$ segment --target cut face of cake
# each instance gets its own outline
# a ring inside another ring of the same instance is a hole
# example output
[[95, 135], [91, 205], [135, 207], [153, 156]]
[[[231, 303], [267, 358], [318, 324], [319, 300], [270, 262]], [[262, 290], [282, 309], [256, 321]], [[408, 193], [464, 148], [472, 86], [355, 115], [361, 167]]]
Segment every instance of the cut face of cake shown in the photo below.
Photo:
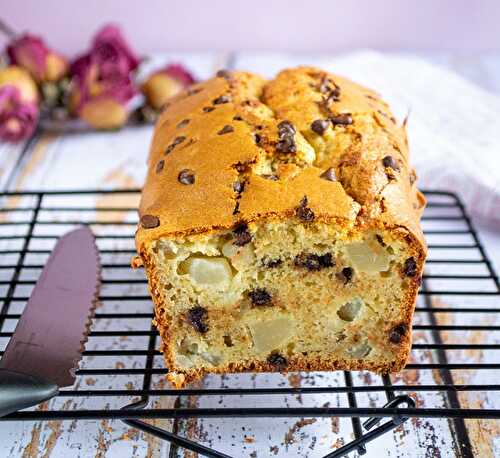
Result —
[[303, 224], [297, 221], [246, 224], [232, 231], [193, 236], [181, 239], [159, 239], [152, 247], [150, 254], [162, 303], [171, 305], [157, 308], [157, 321], [165, 344], [163, 349], [170, 367], [177, 369], [174, 381], [194, 373], [248, 370], [284, 370], [290, 366], [296, 370], [364, 369], [388, 372], [399, 369], [406, 359], [409, 348], [411, 319], [417, 267], [415, 257], [405, 240], [383, 230], [366, 232], [357, 236], [323, 223]]
[[425, 201], [414, 185], [415, 177], [409, 167], [404, 127], [398, 127], [384, 103], [371, 91], [317, 69], [303, 68], [284, 71], [269, 83], [247, 73], [230, 73], [201, 84], [171, 102], [157, 124], [151, 151], [148, 178], [142, 195], [140, 224], [136, 238], [139, 260], [145, 267], [155, 307], [155, 322], [160, 332], [170, 381], [178, 387], [211, 372], [365, 369], [386, 373], [402, 369], [411, 348], [411, 322], [425, 256], [425, 247], [418, 221]]

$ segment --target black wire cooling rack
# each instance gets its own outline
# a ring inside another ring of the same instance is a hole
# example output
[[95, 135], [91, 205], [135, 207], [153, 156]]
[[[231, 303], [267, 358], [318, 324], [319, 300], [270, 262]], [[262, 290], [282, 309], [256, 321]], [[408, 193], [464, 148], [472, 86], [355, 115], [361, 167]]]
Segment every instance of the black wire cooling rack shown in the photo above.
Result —
[[[96, 314], [74, 388], [61, 390], [58, 399], [81, 398], [90, 399], [90, 407], [65, 411], [55, 405], [47, 410], [25, 410], [10, 415], [2, 420], [121, 419], [130, 426], [169, 441], [174, 449], [179, 447], [213, 457], [229, 456], [181, 435], [174, 426], [171, 430], [161, 429], [142, 421], [155, 418], [169, 418], [176, 422], [185, 419], [247, 417], [350, 417], [354, 440], [326, 455], [330, 457], [342, 456], [354, 450], [361, 454], [366, 453], [366, 444], [412, 417], [449, 418], [459, 456], [473, 457], [465, 420], [471, 418], [491, 420], [500, 418], [499, 404], [473, 408], [459, 395], [469, 392], [496, 395], [500, 389], [500, 362], [495, 354], [470, 361], [463, 358], [463, 352], [491, 352], [500, 349], [499, 337], [500, 326], [491, 324], [500, 312], [498, 279], [460, 200], [451, 192], [425, 191], [429, 203], [422, 220], [430, 252], [417, 307], [414, 332], [426, 332], [427, 339], [414, 341], [412, 352], [426, 351], [432, 355], [426, 360], [412, 358], [405, 371], [434, 371], [440, 383], [394, 383], [394, 376], [382, 376], [379, 384], [355, 385], [351, 372], [344, 372], [337, 385], [299, 387], [231, 388], [194, 388], [178, 390], [157, 387], [151, 380], [166, 373], [158, 348], [158, 334], [151, 325], [152, 307], [143, 272], [131, 272], [130, 257], [135, 253], [133, 240], [137, 216], [135, 211], [140, 190], [100, 191], [71, 191], [17, 192], [0, 194], [0, 349], [5, 348], [40, 272], [58, 237], [75, 226], [84, 223], [92, 226], [101, 253], [103, 273], [100, 307]], [[207, 397], [236, 396], [240, 399], [281, 395], [338, 394], [347, 397], [347, 407], [191, 407], [179, 401], [170, 408], [151, 407], [151, 397], [169, 396], [178, 400], [191, 396]], [[78, 379], [94, 377], [100, 380], [124, 375], [135, 376], [136, 386], [123, 388], [82, 389]], [[377, 407], [360, 407], [358, 401], [362, 393], [384, 392], [387, 404]], [[439, 405], [418, 407], [410, 393], [439, 393], [444, 401]], [[135, 346], [122, 345], [108, 349], [95, 349], [93, 343], [103, 337], [125, 342], [133, 342]], [[461, 374], [482, 370], [484, 384], [465, 384]], [[457, 343], [449, 337], [455, 332], [477, 335], [471, 342], [465, 337]], [[118, 367], [109, 367], [109, 357], [124, 358], [131, 363]], [[467, 318], [478, 315], [485, 318], [479, 324]]]

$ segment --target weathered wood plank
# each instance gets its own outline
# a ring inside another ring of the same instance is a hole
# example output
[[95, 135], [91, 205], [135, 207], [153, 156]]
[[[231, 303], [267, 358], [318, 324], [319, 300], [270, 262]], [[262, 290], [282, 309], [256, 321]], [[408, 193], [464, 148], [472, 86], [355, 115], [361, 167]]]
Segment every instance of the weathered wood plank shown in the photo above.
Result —
[[0, 141], [0, 190], [5, 188], [8, 184], [9, 179], [19, 163], [28, 142], [10, 143]]

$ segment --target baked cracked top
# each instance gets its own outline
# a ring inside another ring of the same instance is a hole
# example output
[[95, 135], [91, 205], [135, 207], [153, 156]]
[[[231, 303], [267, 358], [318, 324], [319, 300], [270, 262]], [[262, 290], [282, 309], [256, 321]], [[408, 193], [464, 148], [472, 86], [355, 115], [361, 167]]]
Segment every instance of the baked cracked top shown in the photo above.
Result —
[[408, 146], [404, 123], [399, 125], [377, 93], [336, 75], [311, 67], [299, 67], [282, 71], [271, 81], [250, 73], [221, 71], [214, 78], [191, 87], [168, 102], [156, 126], [150, 152], [147, 177], [140, 206], [140, 223], [136, 238], [138, 250], [145, 244], [161, 237], [176, 237], [231, 228], [260, 219], [281, 219], [296, 217], [304, 221], [321, 221], [332, 222], [348, 229], [366, 226], [393, 227], [408, 233], [423, 246], [423, 238], [418, 221], [425, 201], [415, 186], [415, 173], [409, 165]]

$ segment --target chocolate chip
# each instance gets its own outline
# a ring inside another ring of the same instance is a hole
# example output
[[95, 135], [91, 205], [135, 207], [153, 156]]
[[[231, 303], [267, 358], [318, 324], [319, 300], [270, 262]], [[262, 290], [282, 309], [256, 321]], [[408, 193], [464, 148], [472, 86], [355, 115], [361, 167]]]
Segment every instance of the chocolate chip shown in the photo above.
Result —
[[261, 135], [259, 134], [254, 134], [254, 138], [256, 145], [259, 145], [260, 146], [262, 139]]
[[223, 135], [229, 133], [234, 132], [234, 128], [230, 125], [225, 125], [221, 130], [216, 133], [219, 135]]
[[320, 119], [316, 119], [318, 120], [313, 121], [311, 125], [311, 130], [319, 135], [323, 135], [324, 133], [327, 129], [329, 125], [329, 124], [328, 120]]
[[327, 93], [331, 90], [331, 86], [327, 76], [325, 75], [323, 75], [318, 85], [317, 90], [322, 93]]
[[244, 192], [245, 182], [237, 181], [233, 183], [233, 189], [237, 194]]
[[292, 136], [296, 133], [296, 129], [290, 121], [284, 120], [278, 124], [278, 131], [280, 136], [287, 136], [291, 135]]
[[341, 87], [335, 86], [335, 88], [331, 90], [328, 96], [328, 97], [334, 101], [338, 101], [340, 97], [341, 93], [340, 88]]
[[404, 268], [403, 268], [405, 276], [410, 277], [415, 277], [417, 273], [417, 264], [414, 258], [412, 257], [411, 257], [407, 259], [406, 260], [404, 264]]
[[177, 126], [175, 127], [180, 128], [184, 127], [189, 124], [190, 120], [189, 119], [185, 119], [181, 121], [177, 124]]
[[283, 139], [278, 142], [276, 147], [277, 151], [281, 152], [282, 153], [294, 153], [297, 151], [295, 143], [293, 137], [284, 137]]
[[338, 87], [334, 87], [336, 88], [329, 90], [331, 91], [327, 93], [326, 97], [322, 100], [321, 104], [327, 111], [329, 106], [332, 102], [338, 102], [340, 99], [340, 90]]
[[311, 209], [307, 207], [308, 201], [307, 196], [304, 196], [301, 200], [299, 205], [300, 206], [296, 207], [295, 212], [296, 216], [300, 218], [301, 220], [309, 222], [314, 220], [315, 216], [314, 213]]
[[265, 174], [260, 176], [265, 179], [267, 179], [273, 181], [278, 181], [279, 179], [279, 177], [277, 175], [273, 174]]
[[194, 184], [195, 180], [195, 175], [194, 171], [188, 169], [184, 169], [179, 173], [178, 177], [178, 181], [183, 184], [186, 185], [190, 185]]
[[158, 217], [153, 215], [147, 214], [141, 216], [140, 221], [142, 227], [146, 229], [150, 229], [158, 227], [160, 225], [160, 221]]
[[347, 113], [343, 113], [345, 114], [341, 114], [333, 116], [329, 118], [333, 125], [351, 125], [353, 122], [352, 116]]
[[188, 310], [187, 315], [187, 320], [193, 327], [196, 331], [202, 333], [206, 333], [209, 329], [207, 322], [206, 322], [208, 317], [208, 313], [206, 309], [200, 306], [196, 306]]
[[250, 167], [248, 162], [239, 162], [233, 165], [233, 167], [240, 173], [247, 173], [250, 171]]
[[263, 262], [263, 265], [267, 268], [275, 268], [281, 265], [283, 261], [282, 260], [278, 258], [279, 259], [274, 259], [266, 261]]
[[186, 137], [184, 136], [177, 136], [173, 141], [167, 148], [165, 152], [165, 154], [170, 154], [176, 146], [180, 144], [185, 141]]
[[156, 173], [160, 173], [163, 170], [164, 166], [164, 160], [161, 160], [157, 163], [156, 168]]
[[379, 244], [383, 247], [387, 246], [386, 245], [386, 244], [383, 239], [379, 234], [376, 234], [375, 236]]
[[387, 168], [390, 168], [397, 171], [401, 170], [396, 160], [393, 156], [387, 155], [382, 160], [383, 166]]
[[278, 124], [278, 131], [279, 141], [276, 146], [277, 150], [282, 153], [295, 153], [297, 149], [295, 144], [294, 137], [296, 130], [294, 126], [290, 122], [285, 120]]
[[327, 253], [322, 255], [318, 255], [310, 253], [301, 253], [294, 258], [294, 264], [296, 267], [305, 268], [309, 271], [318, 271], [325, 268], [333, 267], [336, 264], [331, 253]]
[[208, 106], [207, 107], [203, 107], [203, 112], [210, 112], [216, 109], [214, 108], [216, 107]]
[[217, 77], [220, 77], [226, 79], [230, 79], [232, 75], [231, 74], [228, 70], [222, 69], [223, 70], [219, 70], [216, 74]]
[[335, 101], [337, 101], [340, 94], [340, 87], [336, 85], [334, 81], [332, 81], [325, 75], [323, 75], [317, 88], [318, 91], [323, 94], [328, 94], [328, 99]]
[[266, 361], [273, 366], [274, 366], [279, 369], [282, 369], [286, 367], [288, 363], [287, 362], [286, 358], [276, 352], [274, 352], [269, 355]]
[[220, 104], [224, 104], [230, 102], [231, 99], [230, 98], [228, 95], [222, 95], [217, 98], [213, 100], [213, 104], [217, 105]]
[[243, 118], [241, 116], [237, 115], [233, 117], [233, 120], [239, 121], [243, 121]]
[[348, 284], [352, 279], [354, 273], [353, 269], [349, 267], [346, 267], [342, 269], [342, 271], [336, 274], [336, 277], [340, 280], [344, 282], [344, 284]]
[[337, 179], [335, 169], [332, 167], [328, 169], [320, 175], [320, 178], [330, 181], [334, 182], [338, 180]]
[[248, 295], [253, 305], [258, 306], [268, 306], [272, 305], [272, 298], [271, 294], [265, 289], [263, 288], [259, 288], [249, 292]]
[[248, 226], [245, 224], [240, 224], [240, 225], [236, 227], [233, 231], [233, 232], [235, 239], [233, 242], [234, 245], [239, 246], [243, 246], [247, 244], [252, 241], [252, 236], [248, 229]]
[[407, 326], [404, 324], [400, 324], [391, 329], [391, 330], [389, 334], [389, 339], [391, 343], [398, 344], [402, 341], [403, 338], [406, 334], [408, 330]]

